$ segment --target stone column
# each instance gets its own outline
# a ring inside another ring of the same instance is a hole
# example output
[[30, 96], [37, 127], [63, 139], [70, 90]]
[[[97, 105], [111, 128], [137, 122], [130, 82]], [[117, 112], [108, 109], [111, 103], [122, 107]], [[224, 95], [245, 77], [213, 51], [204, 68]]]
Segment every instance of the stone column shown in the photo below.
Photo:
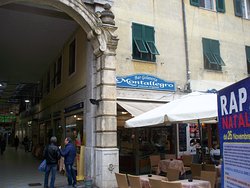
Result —
[[108, 49], [102, 56], [98, 58], [97, 63], [97, 96], [99, 103], [96, 113], [96, 137], [95, 160], [96, 168], [95, 166], [96, 180], [96, 184], [98, 187], [107, 188], [115, 187], [116, 185], [115, 177], [114, 172], [119, 170], [119, 153], [117, 147], [117, 135], [116, 104], [116, 96], [115, 63], [116, 61], [114, 53]]
[[86, 75], [87, 82], [87, 86], [86, 99], [84, 103], [84, 129], [83, 131], [85, 135], [84, 135], [86, 139], [85, 157], [85, 167], [84, 172], [85, 177], [95, 177], [95, 157], [94, 153], [95, 143], [95, 119], [96, 115], [95, 113], [97, 106], [92, 104], [91, 104], [89, 99], [95, 99], [96, 97], [96, 58], [95, 58], [91, 44], [87, 42], [87, 77]]
[[[87, 147], [85, 156], [89, 157], [85, 163], [87, 166], [86, 170], [87, 176], [91, 175], [94, 180], [97, 187], [104, 188], [111, 188], [117, 186], [114, 172], [119, 172], [119, 152], [117, 146], [117, 139], [116, 100], [116, 50], [118, 41], [117, 37], [114, 33], [117, 28], [114, 25], [114, 16], [110, 10], [110, 5], [105, 5], [104, 10], [100, 15], [100, 19], [102, 20], [102, 24], [97, 28], [88, 33], [88, 39], [92, 42], [93, 48], [93, 52], [95, 56], [95, 60], [92, 61], [93, 70], [89, 71], [88, 74], [92, 73], [91, 78], [92, 83], [89, 93], [93, 100], [94, 98], [96, 103], [90, 104], [87, 117], [90, 124], [86, 125], [87, 139]], [[87, 164], [89, 162], [94, 162], [94, 166], [91, 164]], [[98, 43], [95, 42], [96, 39], [98, 39]], [[88, 128], [91, 124], [92, 127]]]

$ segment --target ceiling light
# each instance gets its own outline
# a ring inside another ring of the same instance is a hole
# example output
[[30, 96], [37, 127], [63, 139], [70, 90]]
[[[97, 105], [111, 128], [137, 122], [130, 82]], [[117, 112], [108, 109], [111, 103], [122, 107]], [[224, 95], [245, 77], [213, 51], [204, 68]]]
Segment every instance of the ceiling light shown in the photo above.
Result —
[[29, 103], [31, 101], [27, 99], [26, 98], [25, 103]]

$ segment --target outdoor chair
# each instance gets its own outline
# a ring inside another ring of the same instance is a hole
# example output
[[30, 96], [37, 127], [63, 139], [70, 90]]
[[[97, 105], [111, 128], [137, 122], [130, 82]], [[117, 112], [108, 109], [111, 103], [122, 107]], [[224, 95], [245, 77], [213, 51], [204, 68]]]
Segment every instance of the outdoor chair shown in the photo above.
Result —
[[141, 181], [139, 176], [136, 176], [128, 174], [127, 177], [128, 175], [129, 185], [130, 183], [130, 188], [142, 188]]
[[161, 186], [161, 180], [152, 178], [147, 178], [149, 179], [149, 183], [151, 188], [160, 188]]
[[128, 182], [126, 174], [119, 173], [115, 173], [116, 179], [118, 186], [118, 188], [129, 188]]
[[193, 156], [191, 155], [182, 155], [182, 159], [184, 166], [184, 168], [186, 172], [191, 170], [191, 168], [190, 167], [193, 161]]
[[176, 169], [168, 168], [167, 171], [167, 175], [168, 181], [174, 181], [179, 180], [180, 171]]
[[217, 181], [216, 178], [216, 172], [208, 171], [201, 171], [201, 175], [200, 179], [203, 180], [209, 181], [211, 185], [211, 188], [215, 188], [216, 182]]
[[165, 159], [176, 159], [176, 155], [174, 154], [165, 154]]
[[150, 168], [151, 166], [150, 173], [152, 174], [156, 174], [157, 173], [159, 161], [161, 160], [160, 155], [151, 155], [149, 156], [150, 160]]
[[200, 164], [192, 163], [191, 166], [191, 171], [193, 180], [194, 179], [200, 179], [202, 168], [202, 164]]
[[206, 171], [216, 171], [215, 165], [213, 164], [204, 164], [203, 166], [203, 170]]
[[162, 181], [161, 183], [161, 187], [158, 188], [182, 188], [182, 184], [178, 182], [174, 182]]

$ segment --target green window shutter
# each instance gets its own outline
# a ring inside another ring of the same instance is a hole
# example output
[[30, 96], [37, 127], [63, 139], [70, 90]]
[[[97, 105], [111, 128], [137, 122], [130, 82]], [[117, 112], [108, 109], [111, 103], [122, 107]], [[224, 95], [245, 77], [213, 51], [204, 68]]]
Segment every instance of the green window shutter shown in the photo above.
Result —
[[209, 52], [209, 48], [210, 44], [209, 45], [210, 41], [211, 40], [204, 38], [202, 38], [203, 49], [203, 53]]
[[234, 0], [234, 5], [235, 15], [241, 17], [243, 16], [242, 5], [242, 0]]
[[143, 31], [144, 35], [145, 42], [146, 41], [150, 41], [154, 42], [154, 28], [149, 26], [145, 26]]
[[144, 29], [144, 37], [145, 35], [144, 39], [148, 49], [149, 49], [150, 53], [154, 55], [159, 55], [159, 53], [155, 45], [154, 32], [155, 34], [154, 28], [149, 26], [145, 26]]
[[156, 47], [154, 42], [148, 41], [146, 41], [146, 44], [151, 54], [155, 55], [159, 55], [159, 53]]
[[211, 40], [210, 43], [210, 49], [215, 60], [217, 64], [221, 66], [225, 66], [225, 64], [220, 55], [220, 45], [218, 40]]
[[199, 7], [200, 2], [198, 1], [200, 0], [190, 0], [190, 4], [194, 6]]
[[247, 71], [249, 75], [250, 73], [250, 46], [246, 46], [246, 52], [247, 66]]
[[216, 64], [213, 56], [212, 55], [212, 54], [210, 50], [210, 39], [202, 38], [203, 49], [203, 53], [204, 57], [205, 65], [206, 68], [210, 66], [207, 64], [213, 63], [211, 64]]
[[225, 13], [225, 1], [223, 0], [216, 0], [216, 6], [217, 12]]
[[136, 46], [138, 51], [141, 53], [148, 53], [148, 51], [143, 40], [139, 39], [134, 39], [134, 42]]
[[141, 41], [143, 37], [142, 34], [142, 25], [134, 23], [132, 25], [132, 31], [133, 39], [141, 39]]
[[246, 46], [246, 55], [247, 59], [250, 59], [250, 46]]
[[[145, 42], [143, 40], [144, 36], [143, 38], [143, 26], [139, 24], [133, 23], [133, 43], [134, 43], [133, 47], [137, 48], [137, 50], [141, 53], [148, 53], [148, 51], [145, 45]], [[136, 50], [135, 48], [134, 50]]]

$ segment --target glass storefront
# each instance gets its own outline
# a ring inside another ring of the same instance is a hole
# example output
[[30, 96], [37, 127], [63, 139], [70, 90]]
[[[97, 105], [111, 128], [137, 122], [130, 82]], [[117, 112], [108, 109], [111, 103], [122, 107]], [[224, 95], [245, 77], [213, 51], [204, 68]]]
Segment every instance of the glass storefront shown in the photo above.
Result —
[[153, 127], [137, 128], [129, 129], [122, 127], [118, 127], [118, 138], [119, 158], [120, 171], [123, 172], [136, 174], [138, 173], [142, 174], [143, 173], [149, 173], [150, 169], [150, 165], [149, 156], [152, 155], [160, 155], [164, 159], [166, 154], [175, 154], [175, 148], [173, 143], [175, 143], [175, 135], [173, 126], [163, 126], [161, 127]]
[[81, 145], [82, 140], [83, 136], [83, 112], [82, 112], [69, 116], [66, 117], [66, 121], [65, 130], [66, 130], [65, 135], [66, 137], [70, 137], [73, 141], [74, 144], [78, 146]]

